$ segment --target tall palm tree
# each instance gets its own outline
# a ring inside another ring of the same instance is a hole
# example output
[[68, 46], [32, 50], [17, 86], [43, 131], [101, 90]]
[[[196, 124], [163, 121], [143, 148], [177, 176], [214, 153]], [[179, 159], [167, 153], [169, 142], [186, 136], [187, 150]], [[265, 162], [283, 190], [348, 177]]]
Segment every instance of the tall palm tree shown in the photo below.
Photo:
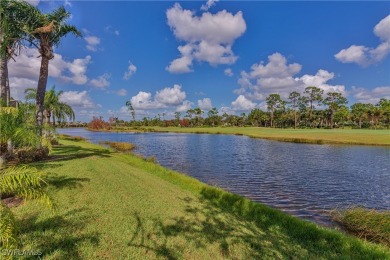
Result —
[[[75, 118], [75, 114], [71, 106], [65, 103], [60, 101], [60, 97], [63, 93], [63, 91], [56, 91], [54, 85], [50, 90], [45, 93], [45, 97], [43, 107], [43, 113], [45, 117], [46, 124], [50, 124], [51, 116], [53, 119], [53, 124], [55, 127], [55, 119], [58, 118], [59, 122], [64, 121], [68, 118], [73, 121]], [[37, 100], [37, 90], [33, 88], [28, 88], [25, 92], [25, 96], [26, 100]]]
[[37, 47], [41, 55], [41, 62], [40, 73], [37, 87], [36, 104], [36, 119], [39, 130], [39, 134], [42, 135], [43, 117], [46, 88], [48, 77], [49, 61], [54, 58], [53, 47], [58, 46], [63, 38], [68, 34], [72, 34], [78, 37], [81, 37], [81, 32], [74, 26], [65, 23], [71, 14], [63, 7], [60, 7], [48, 14], [40, 15], [37, 20], [39, 25], [31, 30], [31, 43]]
[[7, 106], [9, 105], [10, 97], [10, 89], [8, 77], [8, 61], [16, 55], [23, 45], [23, 41], [27, 36], [25, 28], [32, 24], [33, 19], [40, 13], [38, 9], [34, 7], [25, 1], [9, 0], [1, 0], [0, 3], [0, 94], [1, 102]]

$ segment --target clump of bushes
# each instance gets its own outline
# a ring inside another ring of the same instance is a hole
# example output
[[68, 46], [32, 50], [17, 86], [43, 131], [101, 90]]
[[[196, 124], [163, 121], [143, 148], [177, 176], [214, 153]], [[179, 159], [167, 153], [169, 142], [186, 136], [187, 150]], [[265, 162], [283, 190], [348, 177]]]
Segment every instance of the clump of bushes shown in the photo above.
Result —
[[332, 219], [340, 224], [349, 232], [361, 238], [374, 242], [380, 243], [390, 247], [390, 211], [380, 211], [373, 209], [368, 209], [360, 207], [356, 207], [343, 210], [335, 210], [331, 212]]
[[107, 122], [103, 120], [103, 117], [93, 117], [92, 121], [88, 123], [88, 128], [92, 130], [109, 130], [111, 129], [111, 125]]
[[109, 146], [117, 151], [124, 152], [129, 152], [136, 148], [136, 146], [134, 144], [125, 142], [119, 142], [103, 141], [105, 142], [100, 142]]
[[26, 147], [28, 148], [21, 148], [16, 150], [14, 155], [17, 162], [20, 163], [29, 163], [42, 160], [48, 157], [49, 152], [49, 148], [48, 147], [44, 147], [38, 148]]

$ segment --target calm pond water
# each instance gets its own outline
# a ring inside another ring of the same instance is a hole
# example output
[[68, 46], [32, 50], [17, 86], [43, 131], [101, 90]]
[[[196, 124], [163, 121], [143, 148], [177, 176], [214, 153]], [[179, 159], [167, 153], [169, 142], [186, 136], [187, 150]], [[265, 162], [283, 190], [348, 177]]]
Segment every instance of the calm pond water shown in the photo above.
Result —
[[206, 183], [214, 185], [282, 210], [296, 216], [323, 224], [328, 225], [332, 224], [327, 215], [327, 211], [336, 207], [345, 207], [353, 205], [362, 205], [370, 208], [385, 209], [390, 209], [390, 148], [365, 146], [318, 145], [290, 143], [256, 139], [243, 136], [198, 134], [156, 133], [124, 133], [90, 132], [84, 129], [58, 129], [59, 133], [82, 136], [96, 143], [103, 140], [127, 142], [134, 143], [139, 147], [136, 152], [145, 156], [154, 156], [162, 166], [188, 174]]

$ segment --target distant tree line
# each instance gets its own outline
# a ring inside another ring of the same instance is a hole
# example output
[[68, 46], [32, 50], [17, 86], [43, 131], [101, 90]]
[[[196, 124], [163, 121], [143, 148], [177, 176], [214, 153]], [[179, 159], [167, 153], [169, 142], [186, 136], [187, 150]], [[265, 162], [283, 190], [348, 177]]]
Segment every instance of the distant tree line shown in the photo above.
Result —
[[175, 119], [167, 120], [164, 119], [165, 113], [158, 114], [153, 118], [144, 117], [142, 120], [135, 120], [135, 116], [136, 112], [129, 100], [126, 104], [129, 109], [133, 120], [129, 122], [111, 118], [109, 123], [113, 124], [131, 126], [170, 126], [193, 127], [207, 126], [211, 127], [216, 126], [250, 126], [284, 128], [342, 128], [347, 126], [354, 128], [390, 128], [390, 99], [382, 98], [377, 104], [365, 103], [356, 103], [349, 107], [347, 105], [348, 101], [340, 92], [329, 92], [325, 95], [323, 90], [314, 86], [309, 86], [301, 93], [295, 91], [289, 94], [288, 98], [285, 100], [278, 94], [270, 94], [266, 99], [267, 110], [265, 111], [258, 108], [253, 109], [247, 114], [233, 115], [225, 113], [221, 114], [215, 107], [206, 112], [199, 108], [189, 109], [185, 113], [175, 112]]

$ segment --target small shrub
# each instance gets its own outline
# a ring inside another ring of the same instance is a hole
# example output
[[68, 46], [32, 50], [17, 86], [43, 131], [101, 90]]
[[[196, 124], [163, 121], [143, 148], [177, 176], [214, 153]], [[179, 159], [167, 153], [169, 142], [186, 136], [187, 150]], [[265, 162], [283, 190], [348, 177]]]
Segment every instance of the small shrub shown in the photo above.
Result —
[[42, 160], [48, 157], [49, 151], [50, 150], [46, 147], [38, 148], [34, 148], [28, 147], [30, 148], [21, 148], [15, 151], [15, 159], [16, 159], [18, 163], [29, 163]]
[[125, 152], [129, 152], [136, 148], [137, 147], [133, 144], [125, 142], [119, 142], [103, 141], [104, 142], [100, 142], [109, 146], [117, 151]]
[[110, 130], [111, 128], [110, 124], [108, 122], [104, 121], [102, 117], [93, 117], [92, 121], [88, 124], [88, 128], [94, 130]]

